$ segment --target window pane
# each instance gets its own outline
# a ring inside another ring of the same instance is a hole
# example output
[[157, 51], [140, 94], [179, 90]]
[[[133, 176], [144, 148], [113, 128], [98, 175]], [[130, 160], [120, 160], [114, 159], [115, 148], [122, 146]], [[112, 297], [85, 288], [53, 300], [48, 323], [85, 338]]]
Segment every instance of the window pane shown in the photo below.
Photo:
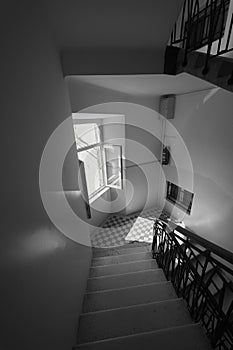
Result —
[[103, 177], [102, 162], [100, 146], [96, 146], [92, 148], [84, 151], [79, 151], [78, 154], [79, 159], [84, 162], [84, 167], [86, 176], [86, 180], [89, 198], [104, 185]]
[[184, 209], [190, 215], [194, 194], [188, 191], [183, 189], [175, 184], [171, 183], [172, 182], [167, 181], [167, 193], [166, 198], [180, 208]]
[[105, 171], [106, 181], [106, 185], [117, 188], [122, 188], [122, 150], [121, 146], [117, 145], [106, 145], [105, 143], [104, 148], [105, 165], [106, 165]]
[[94, 144], [99, 143], [100, 141], [100, 135], [98, 125], [95, 123], [88, 123], [86, 124], [74, 124], [74, 128], [75, 138], [76, 144], [78, 149], [84, 147]]

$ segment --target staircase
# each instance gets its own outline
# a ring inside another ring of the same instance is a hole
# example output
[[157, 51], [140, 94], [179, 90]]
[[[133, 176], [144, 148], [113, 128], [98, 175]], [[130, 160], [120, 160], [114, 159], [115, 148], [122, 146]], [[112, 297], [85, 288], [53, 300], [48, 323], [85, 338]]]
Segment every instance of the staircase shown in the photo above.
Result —
[[192, 75], [209, 82], [224, 89], [233, 92], [233, 81], [232, 77], [233, 67], [233, 58], [219, 57], [215, 57], [209, 61], [209, 69], [205, 74], [204, 67], [206, 58], [206, 54], [201, 52], [195, 51], [190, 52], [188, 56], [188, 60], [186, 65], [183, 64], [185, 54], [185, 50], [177, 47], [167, 46], [165, 55], [164, 74], [177, 75], [184, 72]]
[[[229, 58], [229, 53], [233, 51], [232, 41], [233, 15], [229, 0], [184, 0], [182, 10], [178, 19], [174, 26], [170, 40], [170, 45], [166, 47], [164, 70], [164, 74], [178, 74], [184, 72], [188, 73], [231, 92], [233, 91], [233, 59], [231, 54]], [[197, 51], [201, 48], [205, 53]]]
[[154, 348], [168, 350], [204, 350], [211, 349], [209, 342], [199, 324], [194, 324], [186, 307], [185, 301], [177, 296], [171, 282], [167, 281], [162, 270], [158, 268], [156, 261], [151, 258], [151, 245], [136, 246], [132, 243], [120, 248], [108, 249], [94, 249], [92, 265], [83, 304], [83, 310], [80, 316], [77, 343], [73, 348], [78, 350], [105, 350], [132, 349], [136, 350], [148, 348], [154, 344]]

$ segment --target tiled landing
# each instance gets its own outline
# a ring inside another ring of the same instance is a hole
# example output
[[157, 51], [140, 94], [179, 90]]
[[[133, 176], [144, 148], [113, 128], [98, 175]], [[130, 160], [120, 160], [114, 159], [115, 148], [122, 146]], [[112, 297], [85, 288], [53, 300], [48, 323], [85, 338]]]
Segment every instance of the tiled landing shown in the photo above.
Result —
[[107, 248], [121, 246], [134, 241], [140, 242], [151, 243], [153, 238], [153, 226], [155, 218], [161, 218], [165, 219], [168, 218], [167, 214], [158, 208], [151, 208], [140, 213], [128, 216], [111, 215], [104, 223], [101, 228], [94, 233], [91, 238], [92, 242], [92, 246], [98, 248]]

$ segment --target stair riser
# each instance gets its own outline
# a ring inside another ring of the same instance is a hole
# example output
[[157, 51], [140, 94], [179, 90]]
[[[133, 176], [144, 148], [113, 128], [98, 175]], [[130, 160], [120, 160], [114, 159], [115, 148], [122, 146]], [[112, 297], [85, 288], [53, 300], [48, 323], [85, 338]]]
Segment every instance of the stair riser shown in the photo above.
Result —
[[80, 326], [78, 339], [78, 343], [82, 343], [117, 337], [149, 331], [162, 329], [177, 326], [184, 325], [191, 322], [190, 316], [186, 308], [185, 308], [183, 300], [176, 299], [178, 300], [173, 300], [151, 304], [147, 304], [139, 306], [112, 310], [86, 314], [82, 314], [80, 318]]
[[145, 252], [151, 251], [151, 245], [147, 245], [147, 246], [140, 247], [126, 248], [122, 248], [104, 249], [95, 249], [93, 252], [93, 258], [106, 257], [113, 256], [126, 255], [134, 253]]
[[150, 285], [132, 287], [130, 288], [114, 290], [109, 291], [86, 294], [84, 297], [83, 312], [89, 312], [103, 310], [118, 308], [132, 305], [136, 305], [148, 303], [173, 299], [177, 297], [173, 287], [169, 281], [164, 283], [158, 283]]
[[105, 290], [122, 288], [127, 287], [152, 283], [166, 281], [166, 279], [162, 269], [155, 269], [157, 270], [152, 270], [126, 274], [113, 276], [108, 276], [101, 278], [94, 278], [88, 279], [87, 284], [87, 292]]
[[144, 260], [151, 259], [151, 252], [144, 252], [140, 253], [132, 254], [127, 254], [115, 256], [110, 257], [98, 258], [92, 260], [92, 267], [98, 266], [102, 266], [112, 264], [116, 264], [120, 263], [131, 262], [140, 260]]
[[127, 350], [131, 349], [136, 350], [149, 349], [153, 348], [152, 344], [157, 344], [155, 349], [160, 350], [210, 350], [212, 349], [199, 324], [192, 324], [179, 327], [171, 328], [148, 333], [139, 334], [108, 340], [90, 343], [76, 346], [74, 349], [81, 350]]

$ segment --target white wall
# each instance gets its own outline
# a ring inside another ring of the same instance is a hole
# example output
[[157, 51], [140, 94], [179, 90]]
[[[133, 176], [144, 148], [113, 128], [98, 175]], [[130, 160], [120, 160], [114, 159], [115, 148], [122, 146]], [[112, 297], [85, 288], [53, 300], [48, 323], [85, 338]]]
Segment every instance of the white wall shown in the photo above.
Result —
[[[46, 142], [52, 132], [71, 112], [68, 95], [62, 74], [58, 52], [54, 46], [40, 4], [24, 0], [19, 2], [3, 2], [1, 12], [1, 50], [1, 87], [2, 95], [1, 107], [2, 134], [1, 159], [3, 167], [1, 173], [1, 232], [0, 243], [1, 295], [0, 299], [1, 307], [0, 325], [1, 329], [0, 349], [9, 350], [14, 348], [25, 350], [33, 349], [38, 350], [59, 350], [70, 349], [75, 341], [79, 316], [91, 255], [90, 249], [73, 242], [60, 233], [51, 223], [42, 205], [39, 188], [39, 168], [41, 156]], [[67, 188], [76, 190], [73, 176], [65, 180]], [[77, 171], [74, 161], [69, 163], [73, 165], [67, 175]]]
[[[233, 195], [232, 174], [233, 170], [232, 159], [233, 146], [232, 129], [232, 114], [233, 102], [231, 93], [217, 87], [216, 89], [195, 93], [177, 96], [175, 118], [171, 121], [182, 137], [190, 154], [193, 166], [194, 174], [194, 198], [192, 211], [190, 216], [186, 216], [185, 221], [186, 225], [198, 234], [211, 241], [233, 252], [232, 225]], [[167, 179], [173, 180], [177, 184], [177, 172], [172, 161], [171, 166], [164, 166], [164, 172]], [[179, 157], [182, 165], [182, 152], [180, 152], [175, 139], [170, 134], [166, 141], [171, 143], [171, 154]], [[180, 171], [183, 175], [179, 181], [180, 185], [189, 190], [186, 180], [189, 178], [190, 174], [185, 167]]]
[[[142, 208], [156, 205], [160, 173], [160, 166], [157, 160], [160, 156], [160, 143], [150, 133], [157, 135], [157, 138], [161, 137], [162, 129], [162, 124], [157, 112], [159, 104], [159, 96], [151, 96], [127, 94], [88, 83], [81, 82], [76, 78], [71, 76], [66, 78], [71, 104], [72, 112], [96, 113], [119, 114], [125, 115], [125, 120], [126, 126], [125, 133], [126, 137], [125, 148], [125, 154], [126, 160], [132, 161], [126, 164], [126, 177], [134, 186], [124, 184], [124, 191], [119, 190], [114, 193], [114, 199], [117, 194], [118, 200], [114, 202], [113, 211], [117, 210], [125, 206], [125, 210], [120, 210], [121, 213], [126, 214], [141, 210]], [[140, 190], [145, 194], [138, 195]], [[138, 189], [134, 194], [133, 188]], [[97, 208], [99, 203], [95, 203]], [[100, 218], [99, 223], [102, 219], [102, 215]], [[131, 165], [128, 169], [127, 165]], [[138, 141], [139, 145], [136, 145]]]
[[[92, 74], [114, 74], [118, 75], [129, 74], [160, 74], [163, 72], [164, 58], [164, 48], [162, 43], [162, 47], [146, 48], [132, 48], [125, 46], [126, 47], [111, 48], [105, 49], [107, 48], [81, 49], [65, 49], [62, 54], [62, 63], [64, 76], [85, 74], [87, 75]], [[160, 39], [162, 34], [163, 36], [164, 29], [159, 37]], [[155, 47], [156, 45], [156, 35], [155, 37]], [[163, 27], [165, 29], [164, 24]]]
[[[122, 147], [122, 154], [123, 160], [122, 164], [123, 168], [122, 170], [124, 179], [126, 175], [125, 153], [126, 155], [125, 144], [125, 115], [116, 115], [109, 118], [102, 119], [103, 123], [103, 138], [104, 142], [112, 144], [119, 145]], [[110, 189], [111, 195], [111, 203], [109, 203], [109, 209], [111, 213], [123, 212], [122, 209], [125, 208], [126, 199], [125, 196], [125, 192], [120, 189]]]
[[[158, 160], [160, 157], [160, 142], [157, 140], [161, 137], [162, 129], [162, 124], [157, 112], [143, 106], [125, 102], [113, 102], [92, 106], [81, 111], [83, 112], [90, 113], [121, 114], [125, 115], [126, 131], [125, 149], [126, 167], [126, 181], [124, 185], [123, 195], [119, 195], [119, 201], [118, 206], [123, 208], [125, 205], [125, 210], [120, 212], [128, 214], [157, 205], [157, 197], [159, 182], [159, 176], [160, 166]], [[153, 99], [157, 102], [158, 98]]]

